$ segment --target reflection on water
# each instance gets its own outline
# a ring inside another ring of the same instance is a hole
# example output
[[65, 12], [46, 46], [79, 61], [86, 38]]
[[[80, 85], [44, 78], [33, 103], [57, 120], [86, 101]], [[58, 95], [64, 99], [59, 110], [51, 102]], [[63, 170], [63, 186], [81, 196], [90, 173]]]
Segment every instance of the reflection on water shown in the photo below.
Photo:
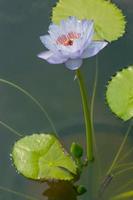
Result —
[[54, 182], [48, 183], [49, 188], [44, 191], [43, 195], [46, 197], [48, 197], [48, 200], [77, 200], [77, 195], [72, 183], [64, 181], [60, 181], [58, 182]]

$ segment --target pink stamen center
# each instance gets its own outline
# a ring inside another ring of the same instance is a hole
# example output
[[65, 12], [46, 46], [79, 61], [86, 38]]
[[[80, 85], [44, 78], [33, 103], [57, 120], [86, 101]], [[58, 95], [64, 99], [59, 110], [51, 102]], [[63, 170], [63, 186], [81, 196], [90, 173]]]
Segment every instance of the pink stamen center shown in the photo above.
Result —
[[81, 34], [75, 32], [71, 32], [66, 35], [63, 35], [59, 36], [56, 42], [58, 45], [68, 46], [72, 46], [74, 42], [75, 39], [79, 39], [81, 35]]

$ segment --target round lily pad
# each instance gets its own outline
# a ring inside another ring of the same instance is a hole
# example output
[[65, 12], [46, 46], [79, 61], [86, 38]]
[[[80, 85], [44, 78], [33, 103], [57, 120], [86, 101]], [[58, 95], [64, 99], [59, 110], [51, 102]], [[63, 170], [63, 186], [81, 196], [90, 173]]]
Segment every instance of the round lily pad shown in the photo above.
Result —
[[129, 66], [131, 67], [126, 68], [116, 74], [109, 83], [107, 87], [106, 98], [109, 106], [113, 113], [115, 113], [117, 116], [125, 121], [126, 121], [133, 117], [133, 66]]
[[53, 135], [47, 134], [42, 134], [44, 133], [40, 134], [35, 134], [28, 136], [25, 137], [19, 140], [14, 144], [12, 153], [12, 157], [15, 165], [18, 171], [26, 177], [31, 179], [38, 180], [47, 180], [51, 179], [62, 180], [72, 180], [76, 174], [77, 172], [77, 168], [75, 163], [70, 156], [63, 148], [58, 139]]
[[94, 20], [96, 35], [94, 39], [104, 39], [110, 42], [116, 40], [124, 34], [125, 30], [125, 18], [122, 12], [119, 8], [117, 8], [115, 4], [111, 3], [111, 1], [103, 0], [59, 0], [59, 1], [54, 9], [53, 7], [53, 12], [52, 21], [55, 23], [59, 23], [62, 19], [66, 19], [70, 16], [75, 16], [80, 19], [83, 19]]

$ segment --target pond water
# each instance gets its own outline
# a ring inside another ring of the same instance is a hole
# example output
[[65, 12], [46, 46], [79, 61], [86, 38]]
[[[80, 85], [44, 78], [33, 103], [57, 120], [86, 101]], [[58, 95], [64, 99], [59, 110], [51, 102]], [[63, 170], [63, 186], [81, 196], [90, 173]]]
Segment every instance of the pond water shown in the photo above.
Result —
[[[56, 0], [11, 0], [0, 0], [0, 78], [10, 81], [19, 85], [29, 91], [33, 96], [37, 98], [45, 108], [51, 117], [59, 135], [65, 146], [69, 149], [71, 143], [75, 140], [80, 143], [85, 147], [85, 134], [83, 117], [81, 105], [81, 100], [78, 85], [74, 78], [74, 72], [69, 71], [62, 65], [51, 65], [37, 58], [37, 54], [43, 50], [43, 46], [38, 37], [46, 33], [50, 22], [51, 9], [55, 4]], [[98, 56], [98, 66], [99, 70], [97, 92], [96, 96], [94, 113], [95, 121], [95, 131], [98, 148], [98, 155], [100, 162], [101, 177], [104, 176], [119, 146], [128, 127], [128, 123], [124, 123], [113, 115], [109, 110], [106, 104], [105, 97], [106, 84], [112, 75], [123, 67], [133, 64], [133, 28], [132, 24], [133, 18], [133, 0], [116, 0], [117, 5], [121, 8], [126, 16], [128, 23], [127, 32], [125, 36], [117, 41], [112, 43], [103, 51]], [[93, 170], [91, 164], [85, 170], [79, 182], [87, 187], [88, 192], [82, 196], [77, 197], [70, 184], [62, 183], [48, 185], [47, 183], [39, 183], [25, 179], [24, 177], [18, 174], [13, 166], [9, 156], [14, 142], [19, 138], [0, 124], [0, 186], [8, 188], [27, 195], [32, 196], [36, 199], [41, 200], [49, 199], [50, 200], [63, 200], [67, 199], [72, 200], [84, 200], [93, 199], [97, 190], [98, 172], [97, 161]], [[0, 82], [0, 120], [7, 124], [24, 135], [28, 134], [44, 132], [51, 132], [52, 129], [47, 119], [34, 103], [18, 91]], [[123, 176], [113, 180], [109, 187], [105, 192], [103, 199], [107, 200], [119, 190], [125, 183], [133, 178], [133, 174], [131, 170]], [[87, 84], [89, 95], [91, 98], [93, 81], [95, 72], [96, 58], [92, 58], [85, 61], [82, 68]], [[24, 200], [24, 197], [5, 191], [0, 190], [0, 200]], [[132, 134], [128, 139], [123, 154], [127, 152], [133, 145]], [[133, 162], [132, 156], [128, 158], [128, 162]], [[127, 190], [132, 187], [130, 186], [125, 189]]]

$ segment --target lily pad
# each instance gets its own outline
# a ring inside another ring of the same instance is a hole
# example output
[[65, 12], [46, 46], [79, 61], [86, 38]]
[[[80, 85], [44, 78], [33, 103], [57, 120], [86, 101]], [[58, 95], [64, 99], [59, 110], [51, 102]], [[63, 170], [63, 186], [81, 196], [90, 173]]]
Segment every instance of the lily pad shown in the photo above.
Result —
[[25, 177], [36, 180], [47, 180], [51, 179], [62, 180], [72, 180], [75, 176], [77, 172], [77, 168], [75, 163], [70, 156], [63, 148], [59, 141], [58, 140], [54, 135], [50, 134], [45, 134], [41, 133], [43, 134], [34, 134], [30, 136], [27, 136], [17, 141], [14, 145], [12, 155], [13, 160], [16, 167], [19, 173], [23, 174]]
[[89, 19], [94, 20], [96, 35], [94, 39], [104, 39], [110, 42], [116, 40], [124, 34], [125, 30], [125, 24], [126, 24], [124, 15], [120, 9], [116, 7], [116, 5], [106, 0], [59, 0], [59, 1], [54, 9], [53, 7], [53, 12], [52, 21], [55, 23], [59, 23], [62, 19], [66, 19], [70, 16], [75, 16], [80, 19]]
[[121, 199], [126, 200], [127, 199], [128, 200], [133, 198], [133, 190], [126, 192], [120, 194], [116, 196], [111, 198], [110, 200], [123, 200]]
[[117, 116], [125, 121], [126, 121], [133, 117], [133, 66], [127, 67], [129, 68], [124, 69], [116, 74], [109, 83], [107, 87], [106, 98], [109, 106], [113, 113], [115, 113]]

